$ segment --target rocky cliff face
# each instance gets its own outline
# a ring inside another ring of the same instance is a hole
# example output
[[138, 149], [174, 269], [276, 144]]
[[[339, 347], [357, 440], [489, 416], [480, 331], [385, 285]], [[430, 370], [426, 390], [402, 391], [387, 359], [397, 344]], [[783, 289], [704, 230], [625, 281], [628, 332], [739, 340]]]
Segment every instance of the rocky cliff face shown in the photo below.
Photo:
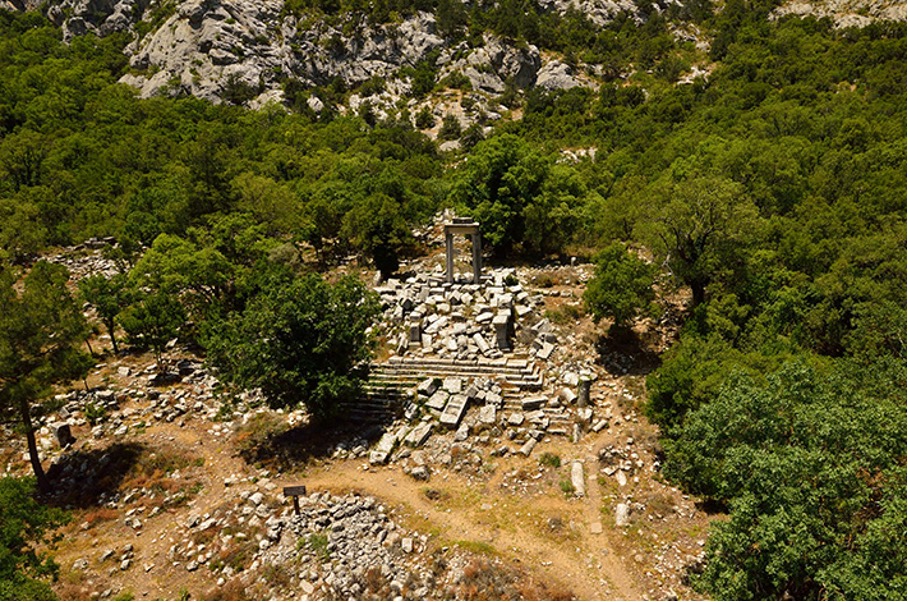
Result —
[[[419, 12], [398, 23], [375, 26], [363, 22], [334, 25], [309, 19], [303, 21], [282, 12], [284, 0], [63, 0], [49, 4], [47, 15], [63, 29], [66, 38], [91, 32], [101, 35], [124, 30], [136, 31], [136, 39], [127, 47], [132, 71], [122, 81], [139, 89], [143, 97], [159, 94], [189, 94], [219, 102], [228, 86], [240, 85], [260, 93], [251, 105], [281, 99], [280, 83], [288, 78], [298, 79], [305, 86], [324, 85], [340, 77], [349, 88], [376, 76], [384, 80], [387, 93], [372, 100], [379, 111], [408, 93], [412, 82], [400, 69], [414, 66], [436, 52], [439, 80], [456, 72], [466, 77], [478, 95], [497, 95], [504, 91], [508, 80], [523, 89], [539, 84], [549, 88], [568, 88], [583, 84], [566, 64], [545, 60], [534, 46], [520, 46], [487, 33], [482, 46], [473, 49], [465, 43], [449, 47], [436, 32], [434, 14]], [[594, 21], [603, 23], [619, 10], [633, 8], [631, 0], [542, 0], [545, 8], [563, 13], [572, 8], [584, 11]], [[141, 24], [153, 23], [153, 29], [140, 36]]]
[[794, 15], [804, 16], [811, 15], [819, 18], [830, 17], [835, 21], [837, 27], [863, 27], [877, 20], [906, 20], [906, 0], [787, 0], [775, 12], [775, 16]]
[[[90, 32], [102, 35], [124, 30], [134, 32], [135, 40], [126, 47], [132, 69], [121, 81], [137, 88], [143, 97], [159, 94], [190, 94], [219, 103], [235, 89], [244, 91], [242, 100], [253, 106], [283, 100], [282, 83], [289, 79], [298, 80], [303, 88], [327, 84], [339, 78], [349, 89], [376, 76], [382, 80], [384, 90], [368, 98], [378, 117], [405, 98], [412, 112], [421, 108], [411, 97], [412, 81], [405, 68], [413, 67], [431, 55], [437, 57], [436, 82], [454, 73], [469, 79], [471, 103], [487, 117], [494, 118], [501, 109], [495, 100], [510, 82], [522, 89], [538, 86], [549, 89], [565, 89], [583, 85], [596, 85], [585, 74], [530, 45], [519, 45], [486, 33], [479, 47], [472, 47], [463, 42], [450, 46], [436, 31], [435, 15], [421, 11], [393, 24], [371, 25], [355, 14], [332, 23], [312, 18], [300, 19], [284, 11], [284, 0], [53, 0], [45, 5], [48, 16], [63, 28], [65, 38]], [[776, 12], [833, 16], [841, 25], [862, 24], [875, 18], [905, 19], [905, 0], [791, 0]], [[600, 26], [620, 11], [635, 10], [634, 0], [537, 0], [543, 9], [563, 14], [575, 9]], [[468, 122], [455, 100], [437, 99], [431, 105], [437, 115], [452, 112]], [[7, 7], [23, 10], [40, 3], [36, 0], [1, 0]], [[364, 100], [355, 94], [343, 110], [356, 110]], [[311, 99], [310, 106], [319, 111], [323, 108], [320, 99]]]

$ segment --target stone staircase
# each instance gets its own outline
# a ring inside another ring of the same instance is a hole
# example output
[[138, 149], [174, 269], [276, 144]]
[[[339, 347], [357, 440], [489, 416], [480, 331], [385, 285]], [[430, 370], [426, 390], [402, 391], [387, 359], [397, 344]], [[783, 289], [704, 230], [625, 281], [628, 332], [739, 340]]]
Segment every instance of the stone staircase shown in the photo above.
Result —
[[[498, 410], [500, 416], [506, 417], [515, 412], [527, 413], [522, 404], [530, 392], [537, 392], [543, 387], [544, 378], [534, 361], [525, 357], [512, 357], [494, 359], [462, 360], [435, 358], [418, 358], [393, 356], [386, 362], [374, 364], [370, 367], [369, 379], [364, 385], [364, 393], [359, 399], [345, 407], [344, 413], [348, 420], [361, 423], [388, 423], [401, 416], [410, 402], [416, 400], [416, 389], [418, 384], [428, 378], [444, 379], [450, 377], [458, 377], [464, 380], [472, 379], [497, 381], [502, 390], [502, 403]], [[572, 422], [570, 414], [564, 408], [542, 407], [551, 434], [569, 434]]]
[[412, 388], [427, 378], [459, 377], [463, 379], [489, 379], [498, 381], [502, 388], [514, 388], [524, 391], [535, 391], [540, 389], [545, 381], [533, 361], [526, 358], [516, 357], [492, 359], [459, 360], [436, 358], [418, 358], [393, 356], [383, 364], [373, 364], [370, 371], [369, 385], [387, 386], [391, 385], [403, 388]]

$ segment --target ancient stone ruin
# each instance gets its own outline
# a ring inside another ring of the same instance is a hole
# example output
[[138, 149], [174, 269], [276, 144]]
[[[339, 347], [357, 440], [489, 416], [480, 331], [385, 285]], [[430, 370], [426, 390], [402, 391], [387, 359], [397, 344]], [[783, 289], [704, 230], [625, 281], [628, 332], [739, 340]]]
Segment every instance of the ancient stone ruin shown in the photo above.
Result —
[[[425, 261], [413, 264], [410, 271], [389, 279], [375, 289], [381, 298], [383, 317], [378, 329], [392, 345], [392, 356], [372, 364], [365, 394], [345, 415], [359, 421], [382, 424], [384, 434], [369, 453], [369, 462], [379, 465], [419, 451], [429, 464], [446, 459], [452, 434], [454, 442], [494, 446], [495, 455], [520, 454], [529, 456], [538, 442], [555, 435], [578, 440], [586, 430], [602, 430], [608, 423], [600, 417], [594, 417], [593, 370], [581, 370], [547, 384], [545, 374], [553, 369], [558, 341], [554, 328], [545, 317], [545, 294], [524, 289], [514, 268], [482, 267], [480, 226], [468, 218], [450, 218], [437, 225], [446, 245], [444, 267]], [[460, 235], [470, 238], [471, 253], [470, 274], [455, 271], [455, 240]], [[409, 473], [416, 478], [429, 478], [427, 466], [419, 463]]]

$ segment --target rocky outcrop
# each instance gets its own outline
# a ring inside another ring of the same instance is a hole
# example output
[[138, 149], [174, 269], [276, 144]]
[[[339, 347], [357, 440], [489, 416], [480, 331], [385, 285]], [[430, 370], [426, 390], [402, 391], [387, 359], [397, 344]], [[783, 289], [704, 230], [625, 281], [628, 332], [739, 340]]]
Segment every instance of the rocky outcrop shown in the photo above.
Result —
[[437, 61], [442, 67], [440, 76], [444, 77], [457, 71], [468, 78], [474, 90], [497, 94], [503, 92], [508, 81], [512, 81], [518, 88], [525, 89], [534, 86], [541, 63], [538, 49], [532, 45], [517, 47], [487, 33], [483, 39], [485, 45], [471, 50], [465, 41], [454, 47], [445, 49]]
[[285, 29], [279, 19], [283, 2], [279, 0], [191, 0], [185, 2], [156, 30], [126, 48], [131, 57], [130, 65], [136, 73], [125, 75], [121, 81], [138, 88], [142, 97], [163, 93], [185, 93], [215, 101], [219, 101], [228, 86], [243, 85], [249, 89], [261, 91], [277, 87], [281, 73], [292, 71], [289, 47], [282, 42], [293, 32]]
[[339, 78], [350, 88], [375, 77], [383, 79], [388, 98], [373, 98], [377, 110], [393, 105], [410, 91], [410, 78], [400, 70], [417, 64], [439, 50], [437, 80], [456, 72], [468, 78], [474, 91], [486, 94], [501, 94], [509, 81], [522, 89], [534, 85], [541, 63], [538, 50], [486, 34], [481, 47], [469, 48], [465, 43], [449, 48], [435, 30], [435, 16], [421, 11], [395, 24], [368, 25], [363, 18], [351, 15], [337, 22], [302, 20], [283, 12], [284, 0], [187, 0], [170, 5], [150, 0], [63, 0], [47, 5], [48, 18], [63, 28], [65, 39], [86, 33], [101, 35], [124, 30], [138, 31], [138, 23], [161, 23], [126, 47], [132, 70], [120, 80], [139, 89], [142, 98], [162, 94], [189, 94], [217, 102], [239, 87], [247, 97], [259, 95], [253, 106], [268, 100], [282, 101], [281, 84], [288, 79], [298, 79], [305, 87], [325, 85]]
[[633, 0], [537, 0], [539, 6], [546, 10], [555, 11], [562, 16], [570, 10], [578, 11], [595, 24], [601, 26], [606, 24], [612, 20], [617, 13], [625, 11], [633, 12], [637, 10], [637, 6]]
[[[370, 25], [363, 16], [352, 14], [327, 21], [308, 17], [303, 20], [284, 12], [284, 0], [52, 0], [44, 4], [35, 0], [0, 0], [0, 5], [20, 11], [43, 5], [49, 18], [63, 29], [65, 39], [88, 33], [102, 35], [125, 30], [136, 32], [136, 39], [127, 47], [132, 71], [120, 80], [138, 89], [143, 97], [161, 94], [190, 94], [213, 101], [245, 102], [251, 106], [283, 101], [282, 85], [287, 79], [298, 80], [305, 87], [325, 85], [339, 78], [350, 88], [377, 76], [384, 83], [384, 90], [367, 99], [358, 97], [342, 110], [358, 111], [365, 100], [378, 118], [395, 109], [400, 99], [409, 95], [412, 80], [402, 69], [416, 65], [434, 53], [438, 53], [436, 82], [450, 75], [464, 76], [473, 90], [469, 103], [483, 119], [494, 119], [502, 109], [492, 100], [511, 84], [523, 90], [537, 85], [550, 90], [562, 90], [590, 84], [578, 70], [554, 58], [542, 59], [537, 48], [486, 34], [477, 48], [464, 42], [451, 46], [436, 32], [434, 14], [419, 11], [394, 24]], [[905, 20], [905, 0], [789, 0], [773, 14], [774, 18], [785, 14], [831, 16], [839, 26], [864, 25], [878, 19]], [[564, 15], [574, 10], [601, 27], [621, 12], [638, 13], [634, 0], [537, 0], [541, 9]], [[660, 10], [674, 0], [658, 0], [653, 9]], [[694, 34], [695, 41], [705, 47], [706, 41]], [[449, 107], [440, 113], [460, 113]], [[468, 123], [477, 116], [460, 116]], [[410, 99], [410, 111], [419, 110]], [[320, 99], [310, 99], [311, 104], [322, 104]], [[597, 66], [586, 66], [594, 73]]]
[[186, 93], [217, 101], [223, 94], [225, 86], [240, 84], [259, 91], [277, 90], [285, 78], [297, 78], [306, 86], [326, 85], [338, 77], [351, 87], [375, 77], [382, 78], [395, 97], [409, 92], [409, 78], [401, 73], [401, 68], [416, 65], [433, 51], [441, 49], [439, 79], [456, 71], [468, 77], [474, 89], [489, 93], [501, 93], [510, 79], [523, 89], [534, 84], [540, 63], [538, 50], [531, 46], [520, 48], [488, 34], [482, 47], [470, 49], [464, 44], [443, 50], [445, 41], [435, 33], [435, 16], [424, 12], [417, 13], [398, 24], [358, 27], [354, 36], [345, 35], [342, 28], [322, 22], [301, 24], [294, 16], [281, 16], [282, 1], [278, 0], [192, 0], [186, 2], [155, 31], [128, 48], [135, 73], [124, 76], [123, 81], [140, 89], [142, 96], [171, 92]]
[[836, 27], [863, 27], [875, 21], [883, 20], [900, 21], [906, 21], [906, 0], [789, 0], [773, 12], [772, 18], [776, 18], [787, 15], [808, 16], [813, 16], [818, 18], [829, 17], [835, 21]]
[[56, 3], [49, 3], [47, 7], [47, 15], [50, 20], [63, 29], [64, 39], [68, 40], [75, 36], [91, 33], [102, 35], [130, 29], [146, 10], [152, 0], [64, 0]]
[[551, 90], [565, 90], [577, 87], [583, 85], [575, 76], [575, 70], [570, 66], [558, 60], [552, 60], [547, 63], [540, 70], [537, 75], [537, 86], [544, 89]]

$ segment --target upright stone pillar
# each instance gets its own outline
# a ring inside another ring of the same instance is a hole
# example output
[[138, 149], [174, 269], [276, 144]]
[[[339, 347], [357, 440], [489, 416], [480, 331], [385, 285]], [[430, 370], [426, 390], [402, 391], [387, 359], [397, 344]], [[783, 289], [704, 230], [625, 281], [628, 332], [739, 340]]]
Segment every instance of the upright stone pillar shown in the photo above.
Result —
[[499, 312], [493, 319], [492, 323], [496, 334], [496, 345], [499, 350], [510, 350], [509, 332], [510, 326], [510, 316], [508, 312]]
[[453, 255], [454, 251], [453, 242], [453, 234], [450, 230], [446, 228], [445, 231], [446, 259], [446, 279], [448, 283], [453, 283], [453, 270], [454, 262]]
[[412, 320], [409, 325], [409, 342], [414, 343], [420, 343], [422, 334], [421, 329], [421, 322], [419, 321]]
[[474, 284], [481, 284], [481, 235], [478, 231], [472, 235], [472, 248], [473, 280]]
[[579, 383], [578, 400], [578, 407], [587, 407], [590, 400], [591, 380], [587, 378], [582, 378]]

